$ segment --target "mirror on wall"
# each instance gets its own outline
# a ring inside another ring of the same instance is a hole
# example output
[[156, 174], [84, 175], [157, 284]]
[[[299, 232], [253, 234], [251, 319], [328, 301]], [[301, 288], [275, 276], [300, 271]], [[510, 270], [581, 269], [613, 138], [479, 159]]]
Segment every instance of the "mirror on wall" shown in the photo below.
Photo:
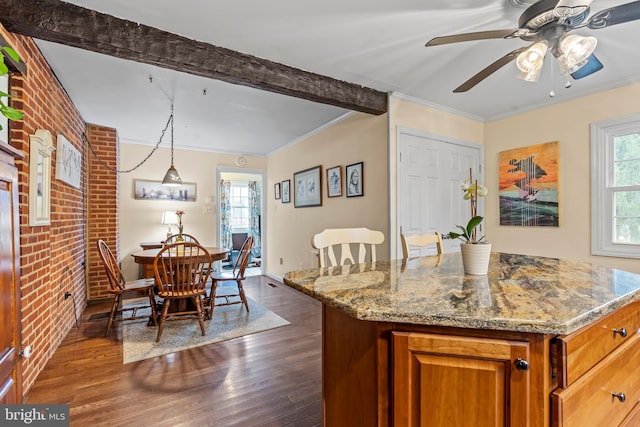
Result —
[[51, 154], [54, 148], [53, 140], [50, 132], [43, 129], [37, 129], [34, 135], [30, 135], [29, 184], [29, 225], [33, 226], [50, 225], [50, 201], [51, 179]]

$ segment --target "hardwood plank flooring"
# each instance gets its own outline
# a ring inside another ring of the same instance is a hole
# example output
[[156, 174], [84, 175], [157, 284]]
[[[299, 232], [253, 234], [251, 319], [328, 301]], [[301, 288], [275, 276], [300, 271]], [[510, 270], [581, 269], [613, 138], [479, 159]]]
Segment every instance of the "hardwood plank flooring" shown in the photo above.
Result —
[[268, 331], [124, 365], [122, 361], [122, 323], [115, 323], [108, 338], [103, 337], [107, 319], [88, 320], [91, 313], [108, 311], [105, 304], [88, 306], [78, 329], [72, 329], [26, 396], [26, 403], [62, 403], [70, 405], [71, 426], [286, 426], [306, 427], [322, 425], [321, 380], [321, 303], [266, 276], [252, 276], [245, 281], [245, 290], [249, 297], [289, 321], [290, 325]]

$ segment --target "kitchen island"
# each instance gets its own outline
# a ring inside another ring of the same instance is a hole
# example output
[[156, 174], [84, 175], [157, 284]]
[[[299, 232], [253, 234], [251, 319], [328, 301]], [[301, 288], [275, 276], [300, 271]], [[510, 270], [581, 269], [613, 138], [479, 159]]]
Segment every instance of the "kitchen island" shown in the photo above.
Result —
[[285, 275], [284, 283], [323, 302], [323, 405], [325, 425], [399, 426], [412, 425], [506, 425], [519, 426], [580, 425], [631, 425], [640, 421], [640, 366], [634, 358], [640, 351], [640, 275], [586, 263], [559, 259], [492, 252], [488, 276], [472, 276], [463, 274], [460, 253], [292, 272]]

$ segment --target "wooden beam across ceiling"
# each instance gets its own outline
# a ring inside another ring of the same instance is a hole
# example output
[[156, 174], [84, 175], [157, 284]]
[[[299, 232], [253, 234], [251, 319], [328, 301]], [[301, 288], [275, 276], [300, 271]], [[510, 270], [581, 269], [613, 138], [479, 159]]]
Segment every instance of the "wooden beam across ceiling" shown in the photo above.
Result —
[[387, 112], [387, 93], [302, 70], [246, 54], [198, 41], [57, 0], [0, 0], [0, 21], [8, 31], [47, 41], [58, 43], [116, 57], [245, 86], [362, 112], [378, 115]]

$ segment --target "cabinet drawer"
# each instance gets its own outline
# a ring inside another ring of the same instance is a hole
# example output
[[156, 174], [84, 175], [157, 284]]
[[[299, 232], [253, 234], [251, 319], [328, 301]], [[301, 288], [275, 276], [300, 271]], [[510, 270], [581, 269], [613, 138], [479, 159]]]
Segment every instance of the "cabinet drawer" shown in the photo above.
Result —
[[[558, 364], [559, 370], [559, 386], [565, 388], [572, 384], [582, 375], [616, 348], [630, 339], [640, 327], [640, 302], [635, 302], [571, 334], [559, 338]], [[623, 328], [627, 336], [623, 338]]]
[[631, 427], [640, 426], [640, 402], [638, 402], [632, 410], [631, 412], [620, 425], [619, 427]]
[[[635, 333], [628, 337], [627, 341], [566, 389], [558, 389], [553, 394], [554, 425], [563, 426], [577, 426], [598, 425], [617, 426], [631, 413], [640, 397], [640, 365], [637, 361], [637, 356], [640, 352], [640, 334]], [[614, 396], [613, 393], [624, 393], [626, 397], [624, 403]]]

